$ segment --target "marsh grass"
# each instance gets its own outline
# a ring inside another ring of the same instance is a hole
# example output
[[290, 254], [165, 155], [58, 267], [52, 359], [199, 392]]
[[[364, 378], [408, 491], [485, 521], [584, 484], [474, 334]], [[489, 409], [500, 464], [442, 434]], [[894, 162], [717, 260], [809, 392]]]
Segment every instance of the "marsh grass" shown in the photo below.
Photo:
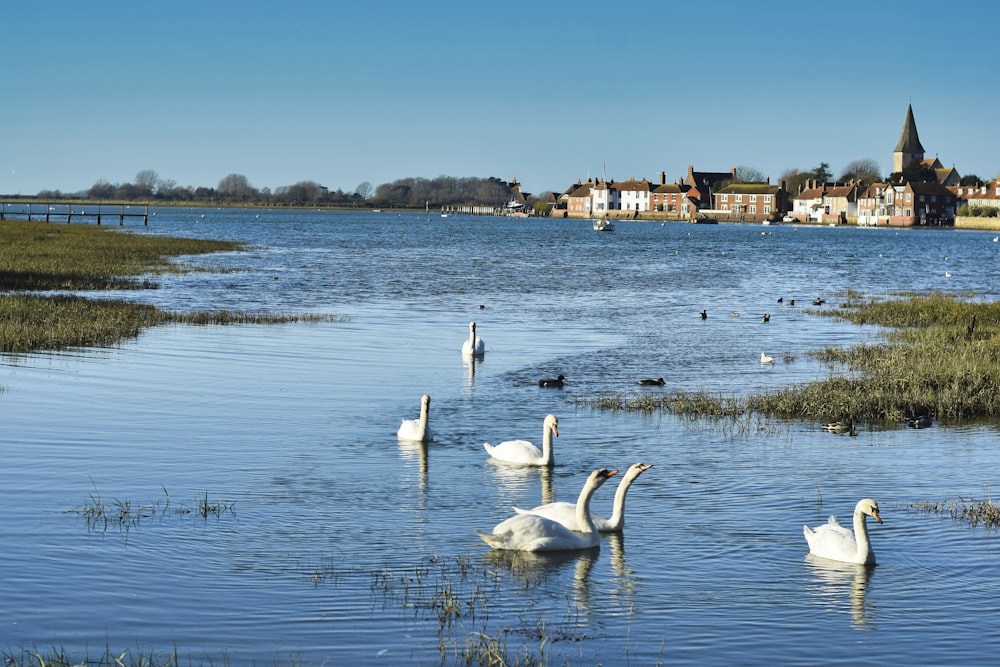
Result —
[[828, 367], [828, 377], [816, 381], [744, 396], [679, 392], [646, 396], [610, 395], [576, 401], [601, 410], [673, 413], [680, 416], [727, 421], [739, 430], [759, 430], [752, 416], [824, 422], [838, 421], [873, 425], [896, 424], [924, 414], [943, 423], [959, 423], [1000, 418], [1000, 303], [986, 303], [944, 294], [902, 295], [898, 298], [861, 300], [856, 293], [849, 293], [840, 308], [809, 311], [820, 316], [832, 316], [861, 325], [876, 325], [885, 328], [880, 341], [849, 348], [829, 347], [809, 353]]
[[242, 243], [141, 235], [90, 225], [73, 225], [17, 220], [0, 221], [0, 290], [73, 290], [144, 289], [155, 285], [137, 278], [149, 273], [181, 270], [172, 258], [180, 256], [246, 249]]
[[123, 233], [89, 225], [70, 225], [10, 220], [0, 222], [0, 293], [0, 324], [0, 352], [19, 354], [42, 350], [51, 351], [80, 347], [113, 345], [138, 336], [145, 328], [174, 323], [203, 325], [270, 324], [310, 321], [339, 321], [343, 319], [330, 316], [215, 311], [190, 313], [171, 312], [128, 300], [92, 300], [80, 296], [30, 294], [39, 290], [155, 289], [155, 284], [137, 277], [157, 272], [186, 270], [172, 260], [178, 256], [247, 249], [242, 244]]
[[106, 502], [99, 491], [95, 489], [86, 502], [70, 511], [84, 517], [89, 532], [103, 532], [111, 528], [116, 528], [125, 535], [142, 524], [157, 517], [180, 516], [194, 514], [206, 520], [210, 518], [220, 519], [224, 515], [235, 516], [235, 503], [226, 501], [210, 501], [208, 491], [191, 506], [172, 507], [170, 495], [163, 486], [164, 499], [140, 503], [116, 498]]
[[949, 515], [954, 519], [968, 523], [974, 527], [980, 525], [988, 529], [1000, 529], [1000, 505], [992, 500], [990, 490], [988, 486], [984, 489], [986, 498], [981, 500], [973, 498], [960, 498], [935, 502], [928, 501], [910, 504], [912, 508], [938, 515]]

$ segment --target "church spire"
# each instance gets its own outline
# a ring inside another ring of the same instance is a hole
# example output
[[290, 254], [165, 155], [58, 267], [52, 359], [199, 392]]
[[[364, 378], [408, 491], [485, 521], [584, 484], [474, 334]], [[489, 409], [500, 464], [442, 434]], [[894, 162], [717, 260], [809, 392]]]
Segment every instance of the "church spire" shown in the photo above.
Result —
[[912, 103], [908, 107], [906, 116], [899, 141], [893, 153], [893, 172], [901, 172], [915, 160], [921, 162], [924, 158], [924, 148], [920, 142], [912, 110]]
[[912, 105], [908, 105], [907, 113], [899, 141], [894, 152], [903, 152], [913, 154], [918, 153], [922, 156], [925, 152], [923, 147], [920, 142], [912, 110]]

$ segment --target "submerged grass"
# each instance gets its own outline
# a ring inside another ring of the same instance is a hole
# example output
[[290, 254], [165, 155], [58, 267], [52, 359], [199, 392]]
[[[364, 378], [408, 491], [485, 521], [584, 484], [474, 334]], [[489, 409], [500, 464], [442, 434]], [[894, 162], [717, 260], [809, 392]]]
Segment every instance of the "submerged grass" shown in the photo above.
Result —
[[158, 272], [183, 270], [173, 259], [179, 256], [246, 249], [238, 243], [130, 234], [90, 225], [72, 225], [8, 220], [0, 222], [0, 352], [13, 353], [59, 350], [76, 347], [112, 345], [137, 336], [145, 328], [171, 323], [206, 324], [272, 324], [302, 321], [330, 321], [337, 318], [326, 316], [256, 313], [222, 311], [183, 313], [165, 311], [152, 306], [127, 300], [92, 300], [80, 296], [31, 294], [40, 290], [148, 289], [157, 285], [136, 277]]
[[1000, 303], [986, 303], [944, 294], [904, 295], [898, 298], [862, 300], [852, 293], [841, 308], [810, 311], [816, 314], [841, 318], [860, 325], [875, 325], [887, 328], [881, 341], [848, 349], [828, 347], [810, 354], [830, 366], [830, 376], [818, 381], [745, 396], [710, 395], [704, 392], [633, 396], [609, 395], [581, 401], [598, 409], [653, 412], [666, 412], [688, 417], [727, 420], [747, 426], [752, 424], [753, 415], [814, 421], [876, 424], [899, 423], [924, 414], [945, 424], [1000, 418]]

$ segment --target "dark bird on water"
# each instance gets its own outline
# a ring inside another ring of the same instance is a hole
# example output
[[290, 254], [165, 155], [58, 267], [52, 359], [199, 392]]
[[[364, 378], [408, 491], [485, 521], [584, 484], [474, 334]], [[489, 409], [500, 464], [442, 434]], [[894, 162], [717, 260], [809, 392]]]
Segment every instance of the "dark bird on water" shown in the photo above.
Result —
[[640, 379], [638, 382], [639, 385], [646, 386], [661, 386], [665, 384], [664, 378], [660, 377], [656, 379]]
[[700, 314], [702, 319], [704, 320], [707, 319], [707, 310], [703, 310]]
[[769, 322], [770, 318], [770, 314], [768, 313], [764, 313], [762, 317], [762, 322]]
[[908, 426], [912, 428], [917, 428], [919, 429], [931, 427], [933, 423], [932, 419], [926, 415], [922, 415], [917, 417], [909, 419], [907, 421]]
[[541, 379], [538, 383], [539, 387], [552, 388], [562, 388], [565, 380], [566, 379], [564, 375], [560, 374], [557, 378], [551, 378]]

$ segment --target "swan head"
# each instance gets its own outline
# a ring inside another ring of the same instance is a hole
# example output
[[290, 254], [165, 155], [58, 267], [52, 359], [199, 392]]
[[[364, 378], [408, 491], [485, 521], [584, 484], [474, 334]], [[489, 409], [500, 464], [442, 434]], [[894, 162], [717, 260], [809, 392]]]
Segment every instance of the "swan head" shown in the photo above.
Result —
[[544, 427], [546, 431], [551, 430], [554, 435], [558, 438], [558, 418], [554, 415], [550, 414], [545, 417], [544, 423]]
[[588, 484], [592, 483], [598, 487], [618, 473], [618, 470], [596, 469], [589, 475]]
[[470, 333], [475, 335], [476, 327], [476, 323], [472, 320], [469, 324]]
[[429, 408], [431, 399], [429, 395], [425, 394], [426, 395], [423, 395], [421, 399], [421, 403], [423, 408]]
[[623, 479], [635, 479], [643, 472], [652, 467], [652, 464], [636, 463], [630, 466]]
[[857, 503], [856, 510], [866, 515], [871, 516], [880, 524], [884, 523], [880, 517], [878, 505], [876, 501], [870, 498], [864, 498]]

